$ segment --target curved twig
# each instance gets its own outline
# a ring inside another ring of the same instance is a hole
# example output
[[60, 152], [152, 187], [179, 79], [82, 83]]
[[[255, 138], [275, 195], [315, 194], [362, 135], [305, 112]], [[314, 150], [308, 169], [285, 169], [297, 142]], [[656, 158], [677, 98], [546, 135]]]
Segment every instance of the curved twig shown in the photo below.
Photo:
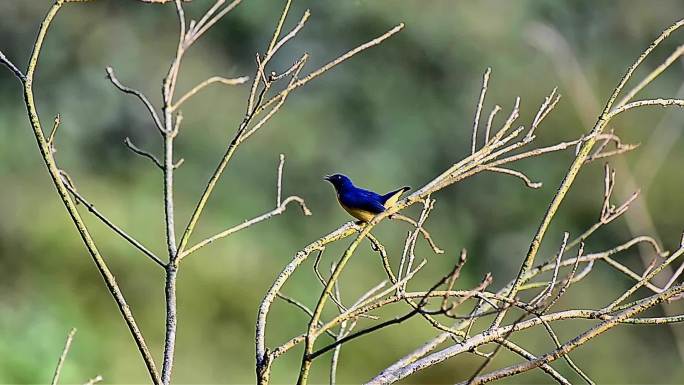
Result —
[[108, 66], [106, 69], [107, 76], [110, 81], [122, 92], [136, 96], [145, 106], [153, 120], [159, 132], [163, 134], [165, 130], [157, 113], [155, 109], [151, 103], [144, 94], [138, 90], [133, 89], [125, 86], [117, 79], [112, 68]]

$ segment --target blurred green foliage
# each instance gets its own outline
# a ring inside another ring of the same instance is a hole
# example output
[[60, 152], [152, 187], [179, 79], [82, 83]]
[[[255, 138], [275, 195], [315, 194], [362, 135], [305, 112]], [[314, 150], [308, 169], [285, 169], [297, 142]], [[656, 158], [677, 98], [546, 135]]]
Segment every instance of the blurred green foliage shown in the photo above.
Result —
[[[590, 128], [581, 120], [587, 109], [602, 107], [577, 95], [578, 83], [562, 70], [562, 63], [532, 45], [541, 24], [556, 30], [566, 41], [601, 104], [625, 69], [662, 29], [684, 15], [682, 1], [434, 1], [301, 1], [296, 1], [285, 26], [292, 26], [307, 7], [313, 14], [308, 24], [274, 61], [273, 68], [284, 69], [303, 51], [311, 54], [309, 70], [404, 21], [405, 31], [296, 91], [275, 118], [240, 150], [219, 184], [200, 223], [195, 240], [272, 209], [275, 199], [275, 175], [279, 152], [286, 154], [284, 193], [303, 195], [315, 215], [305, 218], [294, 206], [281, 216], [211, 245], [185, 261], [179, 277], [179, 330], [174, 378], [176, 383], [251, 383], [254, 377], [253, 333], [257, 306], [270, 283], [296, 250], [348, 220], [322, 176], [333, 171], [346, 173], [362, 186], [383, 191], [401, 185], [419, 186], [470, 151], [470, 127], [483, 70], [490, 65], [493, 70], [485, 110], [498, 103], [508, 111], [516, 95], [522, 97], [522, 122], [528, 124], [544, 96], [556, 85], [565, 97], [538, 132], [540, 144], [575, 138]], [[63, 372], [62, 383], [77, 383], [101, 373], [107, 383], [137, 383], [149, 380], [129, 333], [57, 197], [40, 160], [25, 114], [18, 82], [3, 67], [0, 86], [0, 383], [47, 383], [70, 327], [79, 328]], [[140, 146], [159, 153], [160, 139], [139, 101], [115, 90], [105, 78], [104, 67], [111, 64], [122, 82], [140, 89], [158, 105], [160, 85], [177, 42], [177, 21], [173, 6], [105, 0], [65, 6], [52, 25], [34, 83], [39, 111], [46, 127], [58, 111], [63, 116], [56, 152], [59, 165], [70, 173], [81, 192], [114, 221], [160, 254], [164, 251], [160, 171], [123, 148], [122, 139], [128, 135]], [[541, 190], [528, 190], [516, 179], [501, 175], [480, 175], [436, 194], [437, 205], [427, 225], [446, 254], [435, 257], [422, 245], [419, 252], [430, 261], [414, 287], [434, 282], [466, 246], [471, 257], [459, 285], [469, 287], [491, 270], [496, 288], [513, 277], [544, 210], [571, 159], [570, 152], [524, 162], [516, 167], [545, 183]], [[184, 106], [184, 126], [177, 142], [177, 156], [185, 158], [176, 182], [177, 224], [183, 225], [243, 114], [248, 87], [211, 86]], [[599, 383], [683, 383], [682, 326], [666, 327], [620, 327], [573, 354], [578, 364]], [[191, 49], [181, 67], [179, 93], [210, 76], [253, 75], [254, 53], [266, 47], [282, 2], [260, 0], [244, 2]], [[83, 212], [135, 315], [159, 363], [163, 342], [164, 308], [162, 271]], [[357, 384], [436, 333], [418, 319], [344, 346], [338, 382]], [[670, 151], [661, 167], [648, 171], [649, 188], [642, 198], [667, 249], [676, 246], [682, 229], [682, 151]], [[577, 235], [599, 218], [603, 169], [598, 161], [581, 174], [550, 231], [541, 258], [556, 248], [564, 230]], [[0, 49], [23, 68], [48, 1], [0, 1]], [[592, 278], [571, 289], [560, 306], [588, 307], [605, 305], [630, 282], [599, 264]], [[629, 142], [646, 143], [664, 114], [677, 129], [669, 144], [680, 149], [683, 114], [654, 109], [630, 113], [619, 120], [619, 134]], [[349, 301], [384, 277], [376, 254], [366, 247], [353, 259], [342, 279], [343, 298]], [[269, 345], [275, 345], [304, 330], [306, 317], [288, 304], [276, 303], [270, 316]], [[409, 379], [411, 383], [453, 383], [470, 374], [482, 360], [476, 356], [454, 359]], [[285, 292], [311, 305], [320, 289], [307, 264], [285, 287]], [[587, 251], [602, 250], [631, 237], [622, 219], [591, 238]], [[405, 224], [387, 222], [376, 229], [396, 264], [407, 229]], [[684, 80], [681, 66], [677, 64], [644, 92], [650, 96], [673, 96]], [[275, 383], [293, 382], [302, 351], [296, 350], [275, 364]], [[520, 335], [519, 342], [536, 353], [552, 348], [548, 336], [537, 330]], [[659, 64], [683, 39], [679, 32], [644, 64], [647, 69]], [[558, 327], [561, 339], [568, 339], [592, 322], [564, 322]], [[506, 380], [512, 383], [549, 382], [539, 371]], [[196, 0], [186, 6], [188, 15], [196, 17], [213, 2]], [[328, 247], [322, 265], [327, 267], [349, 241]], [[326, 381], [327, 362], [314, 363], [314, 382]], [[623, 157], [629, 168], [639, 167], [639, 150]], [[641, 266], [635, 250], [622, 256], [629, 266]], [[561, 361], [557, 367], [574, 381], [578, 378]], [[503, 352], [497, 365], [518, 359]]]

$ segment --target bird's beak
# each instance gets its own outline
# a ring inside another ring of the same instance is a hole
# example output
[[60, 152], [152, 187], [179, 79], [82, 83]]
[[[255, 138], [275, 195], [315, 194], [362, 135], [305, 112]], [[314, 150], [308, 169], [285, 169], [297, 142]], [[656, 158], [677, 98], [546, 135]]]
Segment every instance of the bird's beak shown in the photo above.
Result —
[[326, 175], [323, 179], [327, 181], [331, 181], [332, 175]]

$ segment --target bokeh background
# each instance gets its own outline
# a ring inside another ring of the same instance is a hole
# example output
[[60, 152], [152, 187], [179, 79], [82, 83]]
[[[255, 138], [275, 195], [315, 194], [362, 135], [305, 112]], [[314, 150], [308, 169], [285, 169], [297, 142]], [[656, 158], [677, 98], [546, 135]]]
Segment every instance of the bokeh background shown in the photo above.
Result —
[[[273, 69], [283, 69], [305, 51], [312, 55], [305, 72], [404, 21], [407, 28], [381, 46], [365, 52], [291, 95], [282, 111], [240, 150], [219, 184], [202, 219], [195, 240], [271, 209], [275, 200], [275, 176], [279, 153], [286, 154], [284, 193], [304, 196], [314, 215], [306, 218], [293, 206], [281, 216], [211, 245], [184, 261], [178, 284], [179, 325], [174, 378], [177, 383], [250, 383], [254, 381], [254, 324], [258, 303], [275, 276], [298, 249], [348, 220], [322, 176], [333, 171], [346, 173], [362, 186], [384, 191], [400, 185], [420, 186], [469, 152], [471, 123], [483, 70], [493, 67], [485, 112], [498, 103], [507, 111], [518, 94], [522, 99], [521, 122], [528, 125], [542, 99], [557, 85], [563, 99], [538, 132], [540, 145], [575, 138], [588, 130], [623, 71], [662, 29], [684, 16], [682, 1], [418, 1], [301, 1], [295, 2], [285, 26], [293, 26], [307, 7], [313, 12], [309, 23], [273, 62]], [[80, 383], [101, 373], [107, 383], [141, 383], [149, 380], [125, 324], [59, 201], [41, 161], [25, 115], [18, 82], [3, 67], [0, 76], [0, 383], [44, 383], [49, 381], [69, 328], [79, 328], [61, 377], [63, 383]], [[132, 1], [98, 1], [65, 6], [52, 25], [41, 59], [35, 85], [38, 105], [45, 127], [59, 111], [63, 121], [57, 140], [57, 162], [72, 175], [80, 192], [117, 223], [159, 254], [164, 252], [160, 171], [125, 149], [121, 140], [128, 135], [140, 146], [159, 154], [160, 139], [139, 101], [115, 90], [105, 78], [104, 66], [111, 65], [122, 82], [143, 90], [158, 106], [160, 85], [177, 42], [177, 19], [172, 5], [147, 5]], [[440, 277], [465, 246], [471, 257], [459, 285], [468, 288], [492, 271], [498, 288], [513, 277], [548, 202], [573, 156], [567, 151], [516, 165], [545, 186], [531, 191], [514, 178], [498, 174], [479, 175], [440, 192], [427, 226], [447, 254], [434, 256], [422, 244], [417, 251], [430, 261], [413, 286], [426, 287]], [[589, 239], [587, 251], [603, 250], [639, 234], [656, 235], [669, 250], [677, 247], [683, 226], [681, 133], [684, 113], [656, 108], [625, 114], [615, 127], [624, 140], [643, 147], [610, 162], [618, 169], [617, 198], [624, 199], [639, 185], [643, 189], [634, 215], [611, 224]], [[684, 383], [684, 328], [676, 326], [619, 327], [572, 354], [576, 361], [598, 383]], [[184, 106], [185, 123], [177, 142], [177, 153], [186, 163], [177, 171], [176, 198], [179, 232], [243, 115], [248, 86], [212, 86]], [[252, 75], [254, 55], [268, 44], [282, 1], [245, 1], [188, 52], [181, 71], [179, 93], [210, 76]], [[84, 210], [84, 214], [159, 363], [164, 323], [163, 271], [108, 231]], [[339, 383], [359, 383], [437, 333], [417, 319], [344, 346], [338, 377]], [[564, 230], [576, 236], [598, 219], [602, 190], [602, 162], [596, 162], [582, 172], [552, 225], [540, 257], [547, 258], [557, 246]], [[36, 31], [50, 1], [0, 1], [0, 49], [24, 69]], [[601, 263], [590, 278], [572, 288], [558, 306], [584, 308], [604, 306], [631, 283]], [[377, 255], [364, 246], [342, 277], [343, 298], [350, 301], [384, 277]], [[409, 379], [407, 383], [454, 383], [467, 377], [482, 361], [477, 356], [455, 358]], [[294, 307], [278, 302], [270, 315], [269, 345], [280, 343], [304, 330], [307, 318]], [[285, 292], [312, 306], [320, 289], [308, 264], [285, 286]], [[684, 82], [681, 63], [677, 63], [644, 92], [644, 96], [675, 96]], [[397, 263], [408, 226], [387, 222], [376, 230]], [[293, 383], [302, 353], [298, 349], [275, 364], [274, 383]], [[535, 353], [552, 349], [548, 337], [542, 332], [522, 333], [518, 341]], [[639, 75], [660, 63], [684, 38], [680, 31], [646, 62]], [[567, 340], [593, 322], [559, 323], [559, 337]], [[545, 383], [550, 379], [535, 371], [509, 379], [509, 383]], [[641, 268], [644, 256], [636, 248], [620, 256], [630, 267]], [[328, 247], [321, 264], [327, 267], [350, 240]], [[325, 359], [314, 364], [313, 382], [326, 382], [328, 365]], [[185, 10], [196, 17], [214, 2], [195, 0]], [[573, 381], [581, 381], [560, 361], [556, 367]], [[518, 360], [503, 351], [495, 366]], [[666, 311], [681, 312], [683, 306], [674, 304]]]

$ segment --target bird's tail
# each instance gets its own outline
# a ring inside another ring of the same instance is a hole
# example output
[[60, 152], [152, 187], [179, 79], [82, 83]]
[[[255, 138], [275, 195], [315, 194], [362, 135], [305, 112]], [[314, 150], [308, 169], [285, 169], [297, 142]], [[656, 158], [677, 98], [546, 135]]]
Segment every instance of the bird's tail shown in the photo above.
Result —
[[411, 189], [412, 188], [408, 186], [404, 186], [404, 187], [398, 189], [390, 192], [386, 194], [381, 197], [382, 198], [384, 207], [387, 208], [394, 206], [398, 201], [403, 193]]

